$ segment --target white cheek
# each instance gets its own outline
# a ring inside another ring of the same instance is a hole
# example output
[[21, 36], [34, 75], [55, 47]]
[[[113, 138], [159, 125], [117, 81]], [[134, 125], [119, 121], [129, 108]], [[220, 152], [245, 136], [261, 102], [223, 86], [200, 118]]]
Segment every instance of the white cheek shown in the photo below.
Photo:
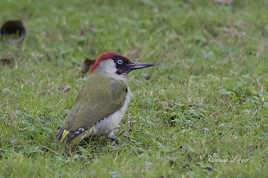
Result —
[[116, 66], [113, 60], [111, 59], [107, 59], [109, 60], [102, 61], [99, 66], [101, 69], [108, 73], [116, 73], [117, 69], [116, 70]]
[[109, 60], [102, 61], [97, 68], [97, 70], [101, 70], [107, 74], [111, 77], [112, 77], [118, 80], [125, 80], [125, 75], [122, 74], [120, 75], [116, 73], [117, 71], [116, 65], [115, 64], [113, 60], [111, 59], [107, 59]]

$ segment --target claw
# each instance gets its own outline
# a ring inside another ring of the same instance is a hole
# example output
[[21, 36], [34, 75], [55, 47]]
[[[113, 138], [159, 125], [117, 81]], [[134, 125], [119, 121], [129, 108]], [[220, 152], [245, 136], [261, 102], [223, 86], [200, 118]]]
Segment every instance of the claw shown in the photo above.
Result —
[[113, 131], [109, 133], [108, 138], [115, 142], [117, 145], [119, 143], [119, 139], [114, 135]]

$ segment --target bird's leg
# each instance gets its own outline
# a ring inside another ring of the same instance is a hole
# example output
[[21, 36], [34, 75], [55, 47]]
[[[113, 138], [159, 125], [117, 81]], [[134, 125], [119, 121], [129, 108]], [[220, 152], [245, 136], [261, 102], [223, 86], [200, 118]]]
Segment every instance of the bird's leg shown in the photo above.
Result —
[[117, 145], [119, 143], [119, 139], [115, 136], [113, 131], [112, 131], [108, 134], [108, 138], [115, 142]]

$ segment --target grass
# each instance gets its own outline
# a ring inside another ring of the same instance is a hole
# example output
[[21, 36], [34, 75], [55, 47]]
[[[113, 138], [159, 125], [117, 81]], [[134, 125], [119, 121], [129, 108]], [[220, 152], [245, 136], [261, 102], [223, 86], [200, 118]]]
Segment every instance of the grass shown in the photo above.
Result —
[[[101, 0], [73, 1], [69, 0], [61, 1], [6, 0], [0, 3], [0, 24], [9, 19], [22, 19], [27, 29], [27, 35], [22, 45], [14, 45], [0, 42], [0, 58], [7, 58], [14, 61], [8, 65], [0, 65], [0, 177], [174, 177], [264, 177], [268, 175], [268, 58], [267, 0], [235, 0], [229, 5], [216, 3], [212, 0], [171, 0], [167, 1], [137, 0], [130, 1], [116, 0], [107, 1]], [[116, 133], [120, 140], [118, 146], [103, 137], [82, 143], [71, 155], [63, 155], [55, 138], [57, 129], [62, 123], [86, 78], [80, 73], [78, 65], [87, 57], [95, 58], [102, 52], [112, 50], [130, 56], [133, 60], [156, 63], [156, 67], [131, 73], [129, 77], [129, 85], [134, 95], [119, 129]], [[69, 92], [63, 89], [70, 86]]]

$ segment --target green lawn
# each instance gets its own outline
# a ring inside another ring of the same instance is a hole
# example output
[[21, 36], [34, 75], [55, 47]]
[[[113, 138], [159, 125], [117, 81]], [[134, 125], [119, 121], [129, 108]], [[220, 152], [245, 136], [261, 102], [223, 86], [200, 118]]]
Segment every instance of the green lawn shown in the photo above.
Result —
[[[106, 0], [86, 0], [82, 1], [68, 0], [48, 0], [44, 1], [24, 0], [2, 0], [0, 7], [0, 24], [9, 19], [22, 19], [27, 29], [27, 35], [22, 45], [14, 45], [0, 42], [0, 59], [9, 58], [12, 64], [4, 65], [0, 62], [0, 177], [164, 177], [268, 177], [268, 171], [268, 0], [236, 0], [231, 4], [220, 4], [210, 0]], [[63, 122], [86, 78], [80, 73], [79, 65], [86, 57], [95, 58], [103, 51], [116, 51], [128, 56], [133, 60], [154, 63], [155, 67], [133, 72], [129, 76], [129, 85], [134, 95], [126, 113], [116, 134], [120, 140], [118, 145], [103, 137], [84, 142], [70, 155], [64, 154], [55, 140], [57, 129]], [[64, 89], [70, 87], [69, 92]]]

